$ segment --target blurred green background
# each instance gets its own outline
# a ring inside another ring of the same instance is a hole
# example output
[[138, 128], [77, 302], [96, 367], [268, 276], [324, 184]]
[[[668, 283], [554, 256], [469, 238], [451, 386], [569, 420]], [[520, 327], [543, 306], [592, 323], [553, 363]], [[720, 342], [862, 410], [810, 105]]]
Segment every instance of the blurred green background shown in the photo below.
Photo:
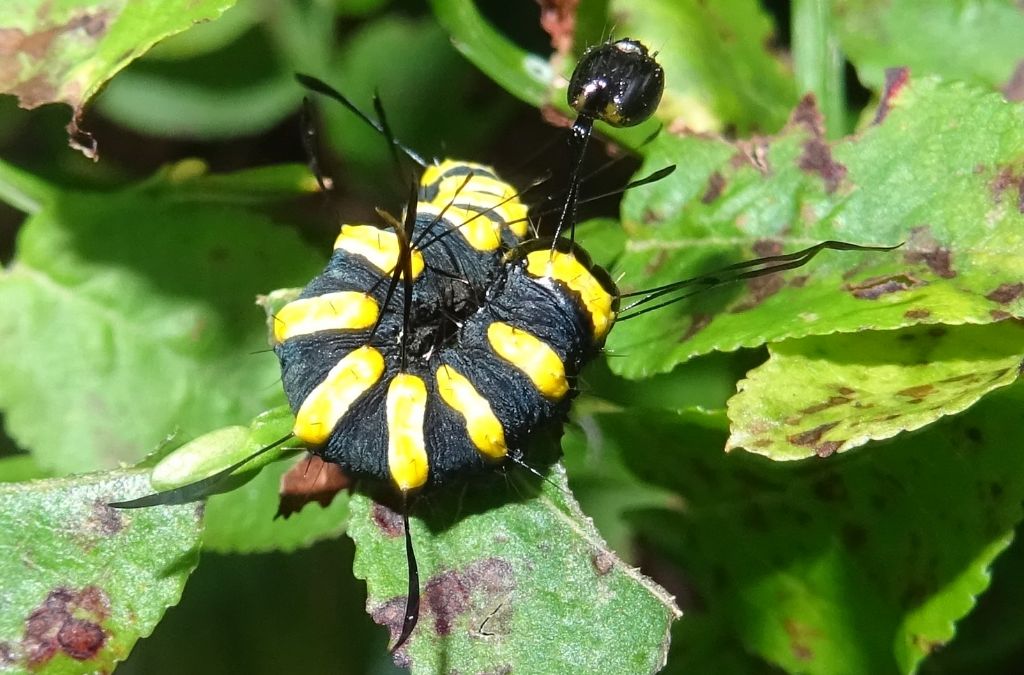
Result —
[[[425, 4], [411, 0], [243, 0], [217, 20], [168, 39], [115, 77], [89, 106], [82, 126], [96, 137], [102, 160], [96, 164], [66, 146], [67, 107], [59, 104], [24, 112], [10, 96], [0, 97], [0, 157], [56, 184], [102, 190], [145, 178], [168, 164], [195, 156], [219, 172], [286, 162], [304, 162], [298, 113], [302, 92], [292, 78], [296, 70], [318, 75], [363, 103], [379, 91], [398, 138], [425, 155], [467, 157], [508, 169], [522, 166], [525, 148], [542, 147], [560, 134], [538, 111], [483, 74], [452, 46], [449, 34]], [[397, 673], [386, 652], [386, 635], [364, 612], [365, 587], [351, 575], [352, 543], [341, 537], [296, 552], [242, 555], [204, 554], [179, 606], [170, 609], [152, 637], [141, 640], [119, 673]], [[843, 83], [829, 95], [827, 84], [794, 80], [812, 71], [798, 67], [801, 59], [835, 58], [839, 49], [809, 54], [793, 43], [793, 34], [814, 17], [805, 4], [765, 0], [759, 9], [770, 30], [770, 51], [786, 75], [777, 81], [756, 82], [772, 95], [758, 110], [721, 76], [718, 132], [741, 137], [779, 130], [800, 90], [814, 89], [830, 110], [829, 135], [836, 137], [855, 130], [875, 104], [884, 81], [878, 47], [867, 36], [879, 26], [856, 23], [869, 13], [854, 14], [840, 29], [847, 55], [824, 69], [828, 83]], [[403, 197], [380, 138], [335, 106], [318, 106], [326, 165], [337, 189], [330, 203], [315, 195], [278, 214], [310, 244], [325, 251], [336, 232], [335, 212], [353, 221], [374, 218], [374, 207], [399, 208]], [[1024, 591], [1018, 572], [1024, 560], [1024, 546], [1016, 542], [996, 562], [993, 585], [959, 627], [960, 638], [925, 662], [924, 672], [1014, 672], [1024, 660], [1024, 624], [1018, 611]], [[764, 358], [760, 349], [703, 357], [685, 366], [689, 386], [683, 393], [665, 377], [636, 384], [620, 381], [600, 364], [588, 375], [586, 387], [612, 392], [629, 405], [723, 408], [738, 376]], [[618, 550], [679, 596], [683, 610], [701, 611], [686, 577], [620, 521], [619, 504], [607, 500], [615, 491], [583, 471], [577, 486], [582, 503]], [[542, 29], [538, 3], [489, 0], [476, 5], [497, 30], [528, 52], [547, 56], [552, 38]], [[934, 72], [1012, 93], [1013, 61], [985, 53], [942, 61]], [[23, 214], [0, 203], [0, 261], [9, 262]], [[884, 43], [897, 64], [920, 56], [919, 72], [929, 70], [928, 50], [914, 46], [915, 35]], [[772, 672], [774, 668], [751, 656], [735, 654], [720, 661], [736, 672]], [[619, 185], [638, 164], [630, 158], [604, 178], [608, 186]], [[584, 215], [614, 216], [618, 201], [612, 198], [587, 209]], [[22, 453], [12, 440], [0, 433], [0, 456]], [[690, 645], [705, 627], [698, 621], [685, 627]], [[970, 24], [969, 36], [986, 34], [983, 24]], [[610, 27], [580, 27], [598, 37]], [[630, 486], [623, 485], [619, 497], [631, 504]], [[851, 3], [835, 2], [833, 10], [841, 16]], [[961, 10], [987, 4], [964, 2]], [[595, 149], [595, 165], [604, 157]]]

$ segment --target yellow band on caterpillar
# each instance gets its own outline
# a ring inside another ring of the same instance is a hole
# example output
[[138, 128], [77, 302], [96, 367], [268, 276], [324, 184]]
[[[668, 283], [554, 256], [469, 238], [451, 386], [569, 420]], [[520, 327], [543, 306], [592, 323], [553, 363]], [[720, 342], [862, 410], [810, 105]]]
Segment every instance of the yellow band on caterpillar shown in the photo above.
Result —
[[526, 375], [541, 394], [547, 399], [556, 401], [568, 394], [569, 388], [563, 363], [555, 351], [548, 345], [530, 333], [503, 322], [492, 322], [488, 328], [487, 335], [489, 344], [496, 353]]
[[429, 464], [424, 436], [424, 424], [427, 396], [426, 386], [422, 379], [413, 375], [402, 373], [396, 375], [389, 385], [386, 404], [388, 443], [388, 466], [392, 479], [403, 493], [426, 484], [429, 473]]
[[452, 208], [458, 208], [465, 211], [482, 213], [484, 217], [497, 221], [499, 228], [503, 226], [507, 227], [520, 239], [524, 238], [528, 232], [528, 207], [517, 199], [508, 199], [508, 196], [496, 196], [486, 192], [471, 192], [467, 190], [461, 191], [440, 191], [432, 202], [425, 202], [438, 209], [442, 209], [447, 205], [451, 205], [446, 213], [450, 213]]
[[439, 217], [443, 211], [444, 222], [458, 228], [462, 236], [473, 249], [483, 252], [489, 252], [498, 250], [502, 243], [501, 235], [502, 231], [502, 225], [500, 221], [495, 219], [489, 214], [483, 214], [454, 205], [443, 208], [431, 203], [422, 202], [417, 206], [418, 214], [427, 214], [433, 217]]
[[333, 367], [325, 378], [303, 401], [297, 413], [293, 431], [294, 435], [301, 440], [312, 445], [321, 445], [327, 441], [336, 425], [349, 411], [354, 402], [379, 380], [385, 369], [384, 359], [380, 352], [370, 346], [364, 346], [351, 351]]
[[484, 165], [445, 160], [439, 164], [427, 168], [421, 178], [421, 185], [426, 189], [430, 189], [437, 193], [428, 201], [439, 210], [452, 203], [472, 206], [481, 211], [491, 210], [496, 219], [504, 221], [512, 232], [521, 240], [529, 232], [527, 216], [528, 207], [520, 201], [514, 187], [499, 179], [492, 168]]
[[480, 453], [491, 459], [502, 459], [508, 454], [502, 424], [495, 415], [488, 401], [476, 391], [472, 383], [450, 366], [443, 365], [436, 371], [436, 379], [439, 394], [446, 404], [464, 417], [468, 436]]
[[423, 189], [438, 189], [450, 182], [455, 183], [456, 187], [466, 181], [468, 172], [472, 172], [471, 180], [481, 177], [489, 177], [496, 181], [496, 173], [493, 168], [482, 164], [448, 159], [426, 167], [421, 177], [420, 184]]
[[[334, 250], [342, 250], [363, 257], [379, 270], [389, 275], [398, 267], [401, 247], [396, 233], [368, 225], [343, 225], [334, 245]], [[422, 254], [414, 249], [411, 253], [411, 261], [413, 281], [421, 273], [424, 266]]]
[[532, 276], [538, 278], [550, 278], [560, 282], [579, 294], [583, 307], [589, 315], [593, 326], [595, 340], [601, 340], [606, 336], [615, 319], [614, 298], [589, 271], [572, 254], [547, 250], [538, 250], [527, 254], [527, 272]]
[[280, 343], [290, 338], [326, 330], [356, 330], [368, 328], [374, 325], [379, 315], [379, 304], [371, 297], [361, 292], [353, 291], [344, 291], [324, 294], [320, 296], [295, 300], [286, 305], [273, 316], [275, 343]]

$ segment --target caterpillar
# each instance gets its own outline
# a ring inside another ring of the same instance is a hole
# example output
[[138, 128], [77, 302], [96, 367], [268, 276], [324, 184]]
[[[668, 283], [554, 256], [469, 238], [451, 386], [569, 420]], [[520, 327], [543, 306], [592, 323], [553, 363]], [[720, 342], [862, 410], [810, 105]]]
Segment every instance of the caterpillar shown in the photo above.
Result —
[[[595, 121], [626, 127], [650, 118], [662, 96], [665, 74], [643, 44], [627, 38], [592, 47], [582, 57], [568, 86], [568, 103], [577, 114], [569, 136], [570, 173], [553, 237], [530, 237], [523, 196], [488, 166], [450, 159], [430, 165], [392, 138], [379, 103], [376, 120], [363, 113], [343, 95], [317, 79], [299, 75], [302, 84], [341, 103], [386, 136], [393, 152], [399, 149], [424, 168], [401, 218], [384, 217], [389, 227], [360, 224], [343, 225], [326, 268], [273, 317], [274, 350], [281, 364], [283, 389], [296, 418], [291, 434], [259, 451], [263, 453], [295, 437], [351, 475], [391, 486], [403, 500], [409, 589], [402, 629], [391, 650], [398, 650], [412, 634], [419, 616], [419, 580], [408, 520], [412, 497], [421, 492], [509, 462], [524, 464], [522, 449], [539, 428], [563, 423], [576, 390], [577, 374], [598, 355], [613, 324], [661, 308], [710, 287], [802, 266], [821, 250], [886, 250], [830, 240], [793, 253], [737, 263], [716, 272], [641, 291], [621, 294], [610, 276], [575, 241], [575, 211], [580, 202], [581, 164]], [[113, 506], [128, 508], [199, 499], [250, 458], [199, 482]], [[627, 185], [632, 188], [667, 175], [673, 166]]]

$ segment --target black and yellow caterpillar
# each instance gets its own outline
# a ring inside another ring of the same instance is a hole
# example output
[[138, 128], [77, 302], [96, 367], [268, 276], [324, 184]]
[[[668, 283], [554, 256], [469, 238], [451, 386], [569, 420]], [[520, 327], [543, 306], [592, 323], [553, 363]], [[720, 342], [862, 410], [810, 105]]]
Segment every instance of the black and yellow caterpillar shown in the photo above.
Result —
[[[513, 188], [484, 166], [447, 160], [427, 169], [422, 176], [408, 255], [413, 299], [408, 310], [399, 294], [388, 295], [389, 281], [400, 271], [402, 248], [399, 234], [367, 225], [343, 225], [327, 268], [274, 317], [274, 333], [285, 392], [296, 415], [293, 434], [354, 475], [390, 481], [402, 492], [444, 483], [455, 474], [490, 467], [519, 450], [532, 430], [565, 415], [579, 369], [598, 352], [613, 321], [617, 294], [610, 278], [577, 247], [563, 245], [554, 251], [540, 239], [522, 246], [527, 233], [526, 208]], [[404, 334], [403, 314], [411, 313], [410, 334]]]
[[[403, 626], [393, 650], [405, 643], [418, 619], [419, 584], [408, 521], [410, 495], [451, 482], [451, 478], [522, 460], [523, 448], [540, 427], [561, 424], [568, 412], [580, 370], [598, 355], [614, 323], [673, 303], [705, 288], [801, 266], [822, 249], [873, 249], [840, 242], [827, 241], [798, 252], [738, 263], [713, 273], [638, 292], [621, 294], [611, 279], [574, 240], [575, 211], [579, 198], [581, 159], [596, 120], [627, 127], [651, 117], [661, 97], [665, 78], [653, 56], [637, 40], [623, 39], [593, 47], [584, 54], [569, 83], [568, 102], [578, 115], [570, 135], [570, 173], [554, 238], [531, 237], [522, 195], [487, 166], [450, 159], [426, 166], [403, 216], [385, 228], [367, 224], [343, 225], [326, 268], [273, 317], [274, 349], [281, 363], [283, 388], [296, 419], [291, 434], [261, 452], [296, 437], [325, 460], [339, 465], [350, 475], [389, 484], [402, 496], [409, 572], [409, 592]], [[246, 461], [199, 482], [115, 506], [136, 507], [201, 498]], [[314, 77], [299, 76], [304, 86], [336, 99], [386, 135], [393, 147], [400, 147], [381, 121], [367, 117], [342, 95]]]
[[[535, 239], [527, 243], [527, 209], [512, 186], [502, 181], [490, 167], [447, 159], [426, 168], [420, 180], [417, 203], [408, 205], [404, 220], [413, 224], [405, 244], [399, 227], [389, 231], [369, 225], [343, 225], [327, 268], [274, 317], [275, 350], [281, 362], [284, 388], [296, 418], [293, 434], [353, 475], [390, 482], [402, 493], [443, 484], [456, 474], [488, 468], [508, 458], [519, 459], [526, 439], [538, 428], [565, 418], [579, 370], [598, 354], [617, 314], [618, 292], [609, 276], [571, 241]], [[565, 199], [575, 207], [579, 163], [595, 117], [621, 127], [638, 123], [651, 116], [662, 94], [664, 79], [661, 69], [640, 42], [624, 38], [589, 50], [577, 68], [569, 91], [570, 103], [580, 114], [573, 132], [575, 161]], [[319, 91], [353, 106], [324, 84], [305, 77]], [[404, 298], [392, 293], [398, 277], [412, 288]]]

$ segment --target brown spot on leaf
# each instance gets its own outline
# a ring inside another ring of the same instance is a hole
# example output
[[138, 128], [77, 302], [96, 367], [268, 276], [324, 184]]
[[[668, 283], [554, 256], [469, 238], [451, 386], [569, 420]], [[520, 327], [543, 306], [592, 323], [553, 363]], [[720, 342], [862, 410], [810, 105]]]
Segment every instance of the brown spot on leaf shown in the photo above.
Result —
[[879, 124], [885, 120], [892, 108], [893, 104], [905, 86], [909, 81], [909, 69], [905, 67], [899, 67], [895, 68], [888, 68], [885, 72], [885, 83], [879, 106], [872, 124]]
[[931, 315], [930, 310], [924, 309], [913, 309], [905, 311], [903, 316], [908, 319], [917, 320], [925, 319]]
[[351, 481], [338, 464], [326, 462], [317, 455], [310, 454], [300, 459], [281, 477], [279, 489], [279, 505], [275, 518], [281, 517], [286, 519], [291, 515], [300, 511], [307, 504], [315, 501], [325, 508], [330, 505], [337, 494], [350, 485]]
[[924, 285], [924, 282], [909, 274], [896, 274], [869, 278], [859, 282], [846, 284], [845, 287], [855, 298], [873, 300], [885, 295]]
[[94, 657], [105, 644], [108, 634], [101, 624], [109, 617], [109, 600], [104, 592], [96, 586], [88, 586], [77, 591], [63, 587], [52, 590], [42, 604], [30, 613], [26, 620], [21, 645], [25, 660], [30, 669], [37, 669], [61, 651], [77, 661], [84, 661]]
[[457, 617], [468, 609], [470, 602], [470, 592], [465, 583], [462, 575], [453, 570], [437, 574], [429, 580], [424, 590], [425, 605], [433, 616], [435, 633], [441, 636], [445, 636], [451, 633], [453, 624]]
[[540, 26], [550, 36], [552, 47], [560, 54], [566, 54], [572, 47], [575, 29], [578, 0], [537, 0], [540, 7]]
[[836, 191], [847, 173], [846, 167], [835, 161], [831, 153], [831, 148], [824, 138], [824, 122], [813, 94], [806, 94], [791, 114], [788, 124], [789, 128], [802, 127], [810, 133], [810, 137], [804, 144], [802, 153], [798, 161], [799, 168], [806, 172], [818, 174], [825, 183], [826, 192], [831, 193]]
[[377, 502], [373, 502], [372, 517], [374, 522], [381, 531], [388, 537], [398, 537], [404, 534], [402, 515]]
[[912, 264], [925, 263], [932, 272], [943, 278], [951, 278], [956, 276], [956, 271], [952, 269], [952, 255], [950, 249], [940, 245], [932, 233], [930, 227], [925, 225], [912, 228], [911, 235], [907, 242], [904, 257], [906, 262]]
[[844, 165], [834, 160], [831, 154], [831, 149], [827, 142], [820, 138], [812, 138], [805, 143], [803, 153], [800, 158], [798, 164], [801, 170], [818, 174], [824, 182], [826, 192], [830, 194], [836, 191], [847, 174], [847, 170]]
[[784, 627], [790, 641], [790, 647], [795, 658], [802, 661], [809, 661], [813, 659], [814, 654], [807, 642], [807, 638], [812, 636], [817, 632], [813, 629], [803, 626], [793, 618], [787, 618], [784, 622]]
[[[372, 620], [379, 625], [385, 626], [389, 631], [390, 639], [393, 641], [397, 639], [401, 632], [407, 600], [406, 596], [400, 596], [389, 600], [382, 605], [375, 607], [370, 613]], [[407, 652], [408, 642], [402, 648], [392, 653], [392, 658], [395, 665], [401, 668], [408, 668], [413, 664]]]
[[15, 95], [19, 98], [19, 105], [24, 108], [30, 109], [58, 99], [57, 88], [44, 73], [39, 73], [9, 89], [8, 93]]
[[701, 203], [709, 204], [715, 201], [722, 193], [726, 185], [726, 180], [722, 173], [715, 171], [709, 177], [706, 190], [701, 199]]
[[988, 300], [1002, 304], [1007, 304], [1016, 300], [1024, 293], [1024, 282], [1018, 282], [1013, 284], [1007, 283], [1002, 284], [997, 288], [985, 296]]
[[846, 396], [832, 396], [827, 401], [807, 407], [807, 408], [800, 410], [801, 413], [807, 415], [816, 413], [832, 407], [849, 403], [852, 399]]
[[813, 446], [817, 444], [825, 433], [838, 426], [839, 422], [832, 422], [823, 424], [806, 431], [788, 436], [787, 439], [791, 444], [802, 446]]
[[1014, 167], [1010, 166], [1002, 166], [999, 172], [990, 184], [994, 204], [998, 205], [1002, 203], [1005, 194], [1010, 188], [1015, 188], [1017, 192], [1017, 208], [1020, 213], [1024, 213], [1024, 173], [1018, 175]]
[[[46, 26], [30, 33], [17, 28], [0, 28], [0, 86], [19, 97], [19, 105], [28, 109], [44, 104], [61, 100], [73, 106], [79, 106], [81, 91], [67, 91], [59, 97], [55, 84], [44, 74], [62, 66], [59, 59], [51, 53], [57, 41], [74, 33], [79, 33], [76, 39], [83, 42], [83, 36], [94, 43], [103, 37], [109, 24], [109, 11], [101, 10], [94, 13], [86, 12], [72, 17], [63, 24]], [[18, 76], [27, 60], [29, 69], [40, 71], [28, 80], [18, 82]]]
[[934, 385], [930, 384], [925, 384], [906, 388], [898, 391], [897, 394], [919, 400], [924, 398], [934, 391]]
[[747, 281], [747, 285], [749, 293], [749, 297], [736, 305], [731, 309], [731, 313], [740, 313], [757, 307], [767, 299], [780, 291], [785, 286], [785, 280], [781, 274], [771, 274], [766, 276], [753, 278]]
[[815, 454], [820, 458], [826, 458], [836, 453], [842, 446], [845, 441], [825, 441], [815, 446]]
[[11, 667], [16, 663], [17, 659], [16, 655], [10, 643], [6, 642], [0, 642], [0, 667]]
[[602, 550], [595, 553], [591, 556], [592, 565], [599, 576], [605, 576], [614, 569], [615, 561], [615, 556], [610, 552], [606, 550]]
[[788, 283], [790, 287], [796, 288], [800, 288], [804, 287], [809, 278], [809, 275], [799, 275], [791, 278]]
[[678, 342], [684, 342], [688, 340], [698, 333], [710, 324], [712, 320], [712, 315], [699, 313], [691, 316], [690, 324]]
[[124, 527], [124, 521], [122, 516], [122, 512], [109, 506], [103, 500], [99, 500], [93, 503], [92, 513], [90, 517], [86, 522], [86, 526], [90, 529], [104, 536], [112, 536], [121, 532]]
[[102, 647], [105, 642], [107, 635], [101, 626], [86, 620], [72, 618], [64, 622], [57, 635], [57, 641], [60, 647], [69, 656], [79, 661], [83, 661], [93, 657]]
[[433, 619], [435, 632], [439, 635], [448, 635], [459, 616], [472, 608], [487, 609], [488, 615], [498, 603], [502, 603], [507, 595], [516, 586], [511, 565], [501, 558], [492, 557], [472, 563], [460, 571], [454, 570], [440, 573], [427, 581], [424, 588], [424, 606]]
[[823, 118], [817, 106], [816, 97], [811, 93], [807, 93], [799, 102], [791, 114], [787, 124], [790, 128], [803, 127], [813, 136], [824, 136], [824, 127]]
[[760, 239], [754, 242], [752, 249], [756, 257], [764, 257], [775, 256], [781, 254], [783, 250], [782, 243], [776, 239]]
[[1013, 315], [1008, 312], [1001, 310], [990, 310], [989, 314], [994, 321], [1002, 321], [1011, 318]]
[[747, 166], [751, 166], [760, 172], [764, 176], [771, 174], [771, 168], [768, 159], [769, 142], [765, 139], [756, 137], [748, 140], [738, 140], [735, 144], [736, 152], [730, 159], [730, 166], [737, 169]]
[[846, 386], [841, 386], [837, 388], [838, 393], [844, 396], [850, 396], [856, 393], [856, 390]]
[[1013, 102], [1024, 101], [1024, 60], [1020, 60], [1017, 65], [1009, 80], [1002, 90], [1007, 100]]

